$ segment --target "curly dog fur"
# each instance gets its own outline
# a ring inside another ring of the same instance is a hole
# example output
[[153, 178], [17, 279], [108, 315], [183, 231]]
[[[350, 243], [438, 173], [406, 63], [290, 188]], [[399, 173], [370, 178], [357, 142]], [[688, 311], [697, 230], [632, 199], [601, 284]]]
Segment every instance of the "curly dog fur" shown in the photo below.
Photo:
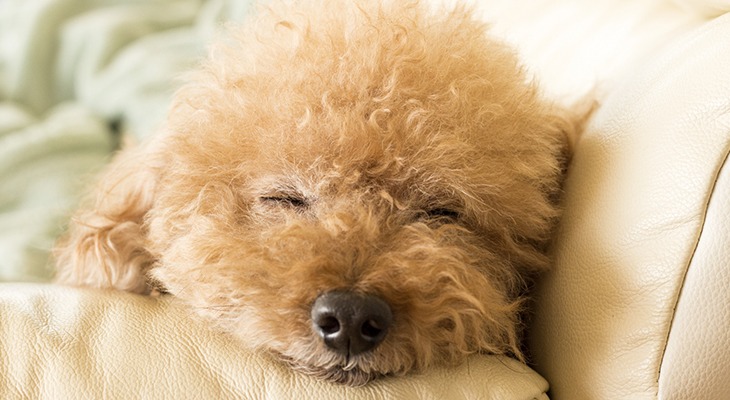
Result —
[[[329, 2], [322, 0], [270, 6], [247, 23], [233, 28], [212, 46], [209, 57], [176, 94], [164, 129], [148, 143], [121, 151], [96, 186], [93, 200], [78, 212], [56, 250], [58, 282], [146, 293], [158, 286], [254, 348], [266, 349], [304, 372], [357, 386], [384, 374], [401, 374], [437, 363], [457, 363], [476, 351], [522, 357], [519, 349], [521, 297], [533, 273], [549, 267], [544, 249], [559, 213], [555, 205], [574, 127], [572, 114], [542, 99], [535, 85], [528, 82], [512, 50], [488, 35], [486, 25], [475, 20], [465, 7], [436, 11], [416, 2]], [[393, 321], [386, 338], [374, 349], [357, 355], [333, 353], [313, 330], [309, 311], [320, 294], [334, 290], [376, 295], [392, 309]]]

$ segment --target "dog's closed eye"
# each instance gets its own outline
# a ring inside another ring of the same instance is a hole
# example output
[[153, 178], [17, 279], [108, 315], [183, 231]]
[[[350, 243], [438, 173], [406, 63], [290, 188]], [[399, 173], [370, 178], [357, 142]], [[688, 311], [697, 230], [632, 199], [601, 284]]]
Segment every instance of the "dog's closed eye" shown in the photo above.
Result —
[[263, 204], [273, 206], [286, 207], [301, 210], [305, 209], [309, 207], [309, 202], [303, 196], [299, 196], [290, 194], [277, 194], [275, 195], [271, 195], [263, 196], [259, 197], [259, 201]]
[[429, 219], [445, 220], [449, 220], [454, 222], [459, 220], [461, 216], [459, 212], [453, 209], [442, 207], [437, 207], [439, 208], [434, 208], [426, 210], [426, 214]]

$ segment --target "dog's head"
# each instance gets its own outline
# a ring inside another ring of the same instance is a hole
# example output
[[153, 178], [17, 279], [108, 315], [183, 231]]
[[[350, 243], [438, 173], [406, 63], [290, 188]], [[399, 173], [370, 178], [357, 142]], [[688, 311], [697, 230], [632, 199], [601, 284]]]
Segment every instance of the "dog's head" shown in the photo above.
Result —
[[[485, 28], [462, 9], [436, 16], [419, 5], [347, 6], [306, 2], [292, 10], [269, 10], [213, 47], [208, 61], [177, 94], [165, 131], [157, 140], [123, 162], [127, 171], [145, 170], [144, 176], [105, 191], [109, 196], [128, 184], [142, 188], [120, 197], [118, 209], [134, 202], [136, 213], [116, 212], [127, 226], [116, 247], [101, 250], [116, 253], [106, 266], [136, 257], [137, 268], [180, 299], [250, 345], [272, 351], [302, 371], [357, 385], [381, 374], [398, 374], [440, 361], [457, 361], [475, 351], [518, 355], [520, 294], [530, 273], [547, 266], [543, 248], [557, 215], [554, 203], [565, 158], [569, 125], [565, 112], [543, 102], [523, 74], [511, 50], [488, 36]], [[116, 172], [122, 182], [140, 174]]]

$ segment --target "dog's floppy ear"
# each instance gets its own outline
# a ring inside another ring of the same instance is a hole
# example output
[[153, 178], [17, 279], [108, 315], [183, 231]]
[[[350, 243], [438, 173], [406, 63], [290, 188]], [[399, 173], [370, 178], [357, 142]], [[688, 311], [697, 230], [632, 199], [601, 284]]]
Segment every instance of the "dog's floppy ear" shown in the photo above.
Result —
[[575, 101], [568, 106], [564, 106], [553, 104], [549, 113], [552, 124], [547, 124], [554, 126], [557, 131], [559, 131], [564, 143], [562, 154], [562, 169], [564, 173], [573, 156], [578, 143], [583, 133], [593, 114], [598, 107], [598, 103], [593, 96], [593, 92]]
[[155, 144], [151, 142], [133, 149], [122, 150], [102, 174], [86, 204], [72, 218], [68, 231], [57, 243], [53, 253], [56, 266], [56, 281], [64, 284], [117, 289], [140, 293], [148, 292], [146, 272], [155, 260], [146, 248], [145, 215], [153, 205], [159, 171], [155, 163]]

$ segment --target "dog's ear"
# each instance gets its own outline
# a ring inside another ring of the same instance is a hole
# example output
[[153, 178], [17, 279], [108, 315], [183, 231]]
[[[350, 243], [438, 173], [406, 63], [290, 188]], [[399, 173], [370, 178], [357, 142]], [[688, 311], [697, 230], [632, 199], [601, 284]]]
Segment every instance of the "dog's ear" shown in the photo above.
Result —
[[86, 204], [72, 218], [68, 231], [57, 243], [53, 252], [56, 268], [56, 281], [64, 284], [117, 289], [140, 293], [150, 292], [145, 275], [155, 259], [146, 248], [145, 216], [153, 204], [159, 174], [153, 142], [135, 148], [121, 151], [102, 174]]
[[564, 175], [570, 163], [582, 134], [598, 106], [598, 102], [591, 96], [587, 95], [567, 106], [554, 104], [548, 107], [547, 119], [545, 122], [546, 126], [550, 126], [555, 133], [559, 136], [563, 144], [561, 153], [561, 169]]
[[569, 122], [570, 128], [566, 130], [567, 150], [568, 158], [572, 157], [578, 142], [583, 132], [586, 128], [591, 118], [599, 106], [597, 98], [599, 89], [595, 88], [588, 93], [573, 102], [567, 109], [567, 119]]

